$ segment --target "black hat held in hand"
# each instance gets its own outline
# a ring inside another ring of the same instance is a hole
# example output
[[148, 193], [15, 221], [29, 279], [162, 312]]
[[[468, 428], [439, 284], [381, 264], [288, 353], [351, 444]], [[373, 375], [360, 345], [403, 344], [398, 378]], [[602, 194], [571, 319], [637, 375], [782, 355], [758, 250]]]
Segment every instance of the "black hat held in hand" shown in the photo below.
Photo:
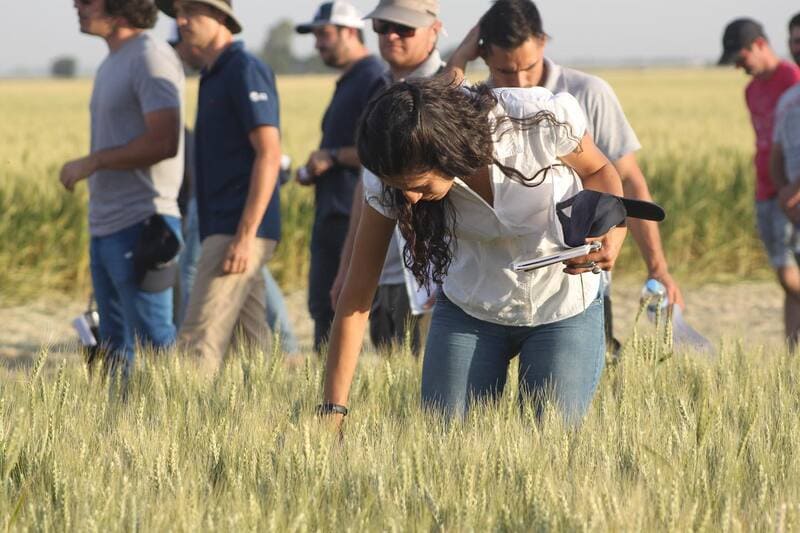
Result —
[[607, 233], [610, 229], [623, 223], [626, 217], [631, 217], [655, 221], [662, 221], [666, 217], [663, 209], [655, 203], [619, 197], [611, 194], [590, 190], [583, 190], [573, 196], [556, 204], [557, 215], [562, 227], [565, 242], [568, 246], [575, 247], [584, 245], [588, 237], [599, 237]]
[[140, 289], [147, 292], [159, 292], [174, 286], [177, 278], [178, 266], [178, 256], [181, 246], [180, 240], [160, 215], [156, 214], [145, 220], [143, 229], [133, 251], [134, 271], [137, 283]]

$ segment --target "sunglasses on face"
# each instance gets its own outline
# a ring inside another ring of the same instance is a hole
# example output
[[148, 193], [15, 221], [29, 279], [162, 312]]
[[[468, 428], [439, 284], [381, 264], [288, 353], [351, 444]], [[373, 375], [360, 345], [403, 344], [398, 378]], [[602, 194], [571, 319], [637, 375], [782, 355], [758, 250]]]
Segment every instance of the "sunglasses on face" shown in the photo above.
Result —
[[378, 19], [373, 19], [372, 22], [374, 32], [380, 35], [386, 35], [393, 33], [397, 35], [401, 38], [405, 38], [414, 37], [417, 28], [415, 28], [396, 23]]

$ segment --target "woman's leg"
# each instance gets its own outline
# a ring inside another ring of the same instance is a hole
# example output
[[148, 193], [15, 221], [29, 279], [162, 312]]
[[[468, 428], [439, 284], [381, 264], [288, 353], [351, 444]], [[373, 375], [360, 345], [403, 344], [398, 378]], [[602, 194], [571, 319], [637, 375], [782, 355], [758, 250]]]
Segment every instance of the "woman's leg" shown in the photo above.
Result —
[[424, 407], [440, 409], [448, 416], [464, 416], [471, 402], [492, 399], [501, 393], [505, 385], [509, 361], [510, 345], [507, 327], [486, 322], [469, 316], [440, 293], [433, 313], [424, 356], [422, 379], [422, 402]]
[[537, 414], [541, 415], [543, 405], [540, 400], [552, 397], [568, 424], [578, 425], [586, 413], [596, 389], [605, 361], [604, 311], [602, 297], [594, 300], [583, 313], [554, 323], [530, 328], [522, 340], [520, 358], [520, 388], [523, 393], [522, 397], [536, 401]]

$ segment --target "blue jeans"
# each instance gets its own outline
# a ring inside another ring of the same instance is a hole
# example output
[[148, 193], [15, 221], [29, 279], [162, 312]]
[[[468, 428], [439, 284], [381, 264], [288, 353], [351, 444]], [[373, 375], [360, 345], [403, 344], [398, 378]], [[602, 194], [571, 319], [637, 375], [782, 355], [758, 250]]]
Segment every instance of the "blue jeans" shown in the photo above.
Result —
[[[100, 318], [99, 330], [101, 343], [113, 356], [124, 358], [126, 371], [134, 357], [134, 347], [137, 341], [149, 347], [164, 348], [174, 344], [176, 331], [173, 321], [173, 288], [154, 293], [139, 290], [135, 279], [132, 252], [144, 225], [140, 222], [110, 235], [90, 238], [90, 264], [95, 297]], [[164, 215], [164, 220], [177, 235], [181, 235], [179, 218]]]
[[[184, 223], [184, 232], [186, 236], [186, 241], [180, 264], [180, 275], [181, 297], [178, 326], [182, 323], [196, 274], [196, 267], [201, 251], [201, 243], [199, 233], [199, 221], [196, 200], [193, 196], [188, 202], [186, 216]], [[264, 267], [262, 271], [265, 283], [266, 321], [272, 332], [280, 335], [282, 349], [285, 353], [294, 354], [299, 351], [298, 342], [294, 336], [284, 298], [280, 288], [268, 269]]]
[[532, 327], [506, 326], [487, 322], [468, 315], [440, 292], [434, 309], [425, 352], [422, 377], [422, 401], [424, 406], [443, 410], [449, 416], [464, 416], [471, 402], [497, 399], [504, 389], [509, 363], [516, 354], [520, 354], [519, 384], [523, 399], [534, 399], [537, 415], [541, 415], [544, 398], [553, 399], [568, 424], [577, 425], [586, 413], [599, 381], [605, 361], [603, 298], [596, 298], [581, 314], [553, 323]]
[[188, 201], [185, 216], [183, 223], [183, 230], [185, 241], [184, 249], [181, 254], [179, 267], [180, 269], [180, 294], [181, 300], [178, 306], [178, 314], [176, 325], [179, 327], [183, 321], [188, 303], [190, 293], [195, 279], [197, 268], [197, 262], [200, 256], [201, 248], [201, 243], [199, 233], [199, 222], [196, 199], [193, 197]]

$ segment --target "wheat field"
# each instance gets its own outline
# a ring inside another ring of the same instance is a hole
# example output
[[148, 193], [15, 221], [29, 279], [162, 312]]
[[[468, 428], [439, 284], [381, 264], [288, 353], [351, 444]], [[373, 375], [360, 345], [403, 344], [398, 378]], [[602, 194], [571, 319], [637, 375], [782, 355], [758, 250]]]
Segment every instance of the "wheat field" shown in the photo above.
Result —
[[[743, 101], [744, 75], [726, 70], [690, 69], [599, 72], [615, 88], [644, 148], [638, 155], [655, 198], [665, 207], [669, 217], [662, 225], [665, 247], [674, 269], [684, 278], [729, 279], [764, 276], [767, 266], [754, 230], [752, 202], [753, 175], [752, 164], [753, 138]], [[0, 301], [13, 301], [54, 290], [85, 295], [89, 290], [86, 184], [80, 184], [75, 195], [67, 194], [58, 183], [58, 171], [63, 163], [88, 151], [90, 80], [62, 81], [37, 80], [33, 81], [0, 81], [0, 165]], [[299, 165], [320, 141], [320, 119], [335, 85], [333, 76], [279, 78], [281, 101], [283, 148]], [[308, 235], [313, 216], [313, 191], [291, 184], [282, 189], [283, 238], [270, 268], [285, 288], [298, 288], [306, 282], [308, 263]], [[627, 243], [617, 272], [641, 274], [641, 264], [633, 243]], [[194, 79], [187, 84], [187, 123], [194, 122], [197, 84]]]
[[[420, 362], [399, 346], [390, 357], [364, 354], [351, 393], [351, 412], [340, 435], [318, 421], [312, 411], [320, 396], [323, 363], [312, 356], [296, 367], [270, 351], [235, 350], [217, 381], [203, 383], [180, 354], [144, 354], [138, 358], [125, 402], [109, 395], [109, 387], [75, 358], [45, 346], [31, 367], [0, 367], [0, 528], [9, 531], [634, 531], [790, 531], [800, 529], [800, 393], [800, 359], [779, 348], [753, 348], [731, 341], [721, 345], [717, 359], [674, 350], [663, 327], [654, 334], [634, 333], [618, 363], [607, 366], [588, 416], [579, 430], [564, 427], [552, 407], [537, 421], [530, 406], [520, 403], [513, 377], [500, 401], [475, 408], [466, 419], [447, 422], [420, 410]], [[644, 147], [638, 156], [655, 197], [669, 213], [661, 231], [673, 270], [687, 280], [736, 280], [769, 274], [752, 222], [752, 135], [742, 97], [744, 76], [725, 70], [686, 69], [602, 72], [617, 92]], [[88, 81], [0, 81], [0, 291], [0, 305], [56, 292], [83, 296], [89, 291], [85, 186], [70, 196], [56, 181], [60, 165], [88, 148]], [[333, 77], [280, 79], [284, 149], [299, 163], [319, 141], [319, 120], [333, 88]], [[312, 192], [293, 184], [283, 188], [284, 239], [271, 266], [284, 287], [302, 287], [306, 281]], [[629, 241], [618, 266], [621, 275], [642, 275], [641, 261]], [[193, 115], [195, 82], [188, 83], [188, 117]]]

